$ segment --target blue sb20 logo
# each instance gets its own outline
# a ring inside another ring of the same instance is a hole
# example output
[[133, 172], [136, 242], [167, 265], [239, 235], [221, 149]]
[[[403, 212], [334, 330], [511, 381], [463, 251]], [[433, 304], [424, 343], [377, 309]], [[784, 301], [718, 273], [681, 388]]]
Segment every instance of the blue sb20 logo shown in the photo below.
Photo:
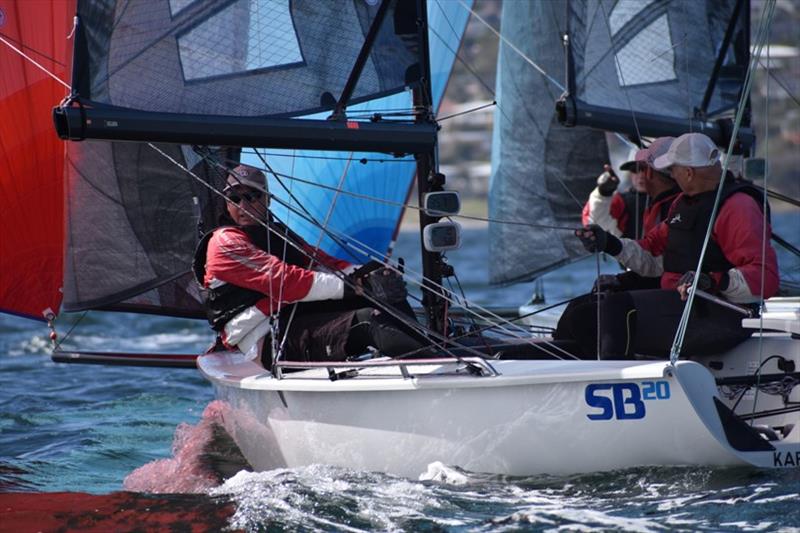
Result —
[[592, 420], [609, 420], [615, 418], [619, 420], [631, 420], [644, 418], [646, 413], [644, 401], [655, 400], [664, 400], [669, 399], [670, 395], [669, 381], [645, 381], [640, 384], [632, 383], [602, 384], [588, 384], [585, 391], [585, 402], [591, 407], [599, 410], [586, 416]]

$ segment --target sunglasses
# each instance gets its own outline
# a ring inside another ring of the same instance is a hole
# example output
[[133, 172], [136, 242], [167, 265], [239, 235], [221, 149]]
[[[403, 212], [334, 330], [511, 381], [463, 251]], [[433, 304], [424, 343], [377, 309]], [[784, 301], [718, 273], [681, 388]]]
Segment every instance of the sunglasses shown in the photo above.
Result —
[[251, 202], [262, 199], [265, 193], [259, 191], [255, 191], [251, 192], [243, 192], [239, 193], [233, 192], [226, 195], [227, 197], [232, 203], [237, 204], [243, 199], [247, 202]]

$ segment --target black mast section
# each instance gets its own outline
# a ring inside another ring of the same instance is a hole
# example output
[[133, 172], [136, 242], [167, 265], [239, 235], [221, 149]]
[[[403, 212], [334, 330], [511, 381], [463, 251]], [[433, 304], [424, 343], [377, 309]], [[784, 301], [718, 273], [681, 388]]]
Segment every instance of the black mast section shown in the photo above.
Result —
[[[437, 222], [440, 218], [428, 215], [424, 210], [419, 210], [419, 217], [423, 275], [422, 302], [425, 309], [429, 328], [445, 335], [444, 312], [445, 301], [442, 292], [442, 284], [444, 264], [441, 253], [428, 251], [424, 246], [423, 232], [427, 225]], [[419, 125], [434, 125], [429, 50], [427, 9], [425, 0], [417, 0], [417, 23], [421, 47], [420, 54], [420, 81], [413, 90], [413, 101], [416, 112], [415, 123]], [[438, 163], [435, 146], [425, 152], [416, 154], [418, 199], [420, 207], [424, 205], [425, 193], [443, 190], [444, 176], [438, 173]]]
[[747, 0], [738, 0], [728, 24], [720, 49], [718, 53], [712, 73], [710, 78], [700, 107], [698, 111], [700, 117], [705, 117], [708, 111], [708, 107], [712, 98], [714, 90], [718, 81], [724, 60], [728, 52], [743, 6]]

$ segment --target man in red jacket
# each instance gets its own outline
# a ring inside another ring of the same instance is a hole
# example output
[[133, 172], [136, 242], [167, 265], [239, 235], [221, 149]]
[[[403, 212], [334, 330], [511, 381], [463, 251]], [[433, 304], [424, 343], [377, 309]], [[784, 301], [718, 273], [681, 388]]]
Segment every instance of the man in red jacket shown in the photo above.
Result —
[[[205, 289], [209, 321], [225, 346], [258, 355], [269, 351], [264, 341], [272, 331], [275, 318], [280, 316], [281, 339], [285, 336], [284, 353], [287, 358], [298, 360], [344, 360], [347, 356], [364, 354], [370, 345], [388, 355], [397, 355], [421, 346], [413, 335], [413, 313], [407, 303], [405, 286], [399, 274], [373, 261], [362, 268], [331, 256], [307, 243], [270, 215], [266, 177], [260, 170], [241, 164], [230, 172], [224, 192], [227, 198], [227, 211], [235, 225], [219, 227], [201, 240], [195, 259], [195, 274]], [[386, 304], [386, 309], [377, 309], [374, 304], [360, 296], [364, 291]]]
[[[755, 307], [762, 297], [766, 299], [776, 294], [779, 282], [776, 254], [770, 243], [771, 230], [762, 209], [763, 198], [760, 191], [747, 183], [726, 179], [723, 185], [720, 207], [712, 229], [711, 238], [699, 274], [697, 266], [721, 177], [719, 151], [710, 138], [697, 132], [680, 136], [671, 143], [667, 152], [653, 161], [654, 169], [670, 172], [682, 191], [671, 207], [667, 220], [661, 222], [639, 241], [617, 238], [595, 224], [575, 231], [589, 252], [603, 251], [617, 258], [623, 265], [644, 276], [660, 276], [661, 289], [610, 293], [601, 298], [601, 356], [609, 358], [630, 357], [636, 354], [668, 356], [683, 308], [687, 289], [698, 276], [698, 289], [712, 293], [730, 302]], [[742, 315], [714, 302], [696, 299], [684, 342], [684, 352], [699, 355], [722, 352], [750, 336], [752, 331], [741, 328]], [[556, 337], [577, 339], [587, 352], [596, 342], [596, 332], [590, 331], [597, 303], [593, 302], [577, 306], [562, 316]]]

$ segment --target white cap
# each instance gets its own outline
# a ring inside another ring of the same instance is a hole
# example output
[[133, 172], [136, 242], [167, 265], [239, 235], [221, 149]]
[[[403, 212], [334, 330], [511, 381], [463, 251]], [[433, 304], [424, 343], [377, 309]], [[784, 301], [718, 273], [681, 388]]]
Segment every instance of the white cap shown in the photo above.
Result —
[[706, 135], [699, 133], [687, 133], [676, 138], [670, 145], [666, 153], [656, 158], [653, 162], [653, 166], [656, 170], [663, 171], [674, 165], [690, 167], [706, 167], [714, 165], [719, 159], [720, 152], [714, 142]]

